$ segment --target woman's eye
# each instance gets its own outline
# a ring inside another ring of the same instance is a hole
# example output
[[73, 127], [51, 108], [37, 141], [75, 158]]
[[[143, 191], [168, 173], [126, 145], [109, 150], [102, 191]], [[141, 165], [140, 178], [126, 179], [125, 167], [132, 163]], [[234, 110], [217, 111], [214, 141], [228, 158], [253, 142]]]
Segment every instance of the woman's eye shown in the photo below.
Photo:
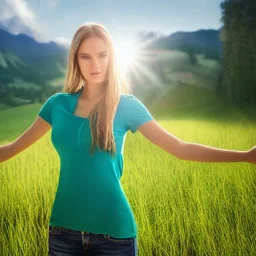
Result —
[[[80, 57], [83, 59], [89, 59], [91, 57], [85, 56]], [[108, 55], [101, 55], [102, 58], [104, 58]]]

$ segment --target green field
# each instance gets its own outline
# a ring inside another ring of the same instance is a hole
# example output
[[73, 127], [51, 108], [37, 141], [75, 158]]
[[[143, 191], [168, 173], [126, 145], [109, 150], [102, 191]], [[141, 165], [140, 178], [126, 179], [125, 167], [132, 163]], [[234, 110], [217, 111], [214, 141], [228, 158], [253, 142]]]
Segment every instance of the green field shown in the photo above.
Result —
[[[139, 231], [138, 238], [139, 256], [172, 255], [212, 255], [217, 256], [256, 255], [256, 238], [255, 234], [256, 226], [255, 216], [256, 194], [256, 170], [255, 165], [244, 163], [203, 163], [179, 160], [151, 143], [139, 133], [135, 134], [129, 132], [126, 141], [124, 155], [124, 173], [121, 181], [135, 215]], [[59, 158], [51, 143], [49, 132], [40, 140], [24, 151], [12, 158], [0, 164], [1, 195], [0, 214], [0, 255], [32, 255], [47, 255], [48, 245], [48, 232], [47, 227], [59, 177]], [[255, 145], [256, 123], [235, 110], [220, 111], [219, 105], [212, 102], [211, 106], [205, 107], [206, 102], [201, 102], [204, 105], [191, 107], [179, 90], [176, 95], [172, 95], [176, 102], [169, 110], [165, 109], [165, 115], [161, 115], [156, 111], [152, 112], [156, 120], [168, 131], [186, 142], [198, 143], [214, 147], [236, 150], [247, 150]], [[40, 108], [40, 104], [36, 104], [0, 111], [0, 146], [14, 140], [24, 132], [32, 123]], [[184, 100], [181, 108], [176, 105]]]

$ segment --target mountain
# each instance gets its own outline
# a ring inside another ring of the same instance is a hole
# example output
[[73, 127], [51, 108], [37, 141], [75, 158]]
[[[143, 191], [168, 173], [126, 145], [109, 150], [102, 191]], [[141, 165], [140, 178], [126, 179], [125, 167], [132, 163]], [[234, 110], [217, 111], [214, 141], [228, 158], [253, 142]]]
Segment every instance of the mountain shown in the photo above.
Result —
[[170, 35], [166, 36], [157, 36], [157, 34], [153, 32], [148, 32], [146, 35], [145, 32], [137, 34], [142, 42], [150, 39], [150, 43], [148, 45], [149, 48], [160, 49], [175, 49], [183, 51], [187, 51], [193, 49], [196, 53], [200, 53], [207, 54], [210, 52], [215, 52], [219, 55], [223, 54], [222, 53], [222, 44], [220, 40], [220, 36], [221, 28], [219, 30], [209, 29], [208, 30], [202, 29], [197, 31], [191, 32], [175, 32]]
[[[30, 102], [38, 101], [42, 102], [53, 93], [60, 89], [63, 85], [63, 81], [66, 71], [68, 53], [68, 49], [65, 49], [60, 45], [52, 41], [48, 43], [42, 43], [38, 42], [31, 37], [24, 34], [15, 35], [11, 34], [3, 29], [0, 29], [0, 103], [10, 106], [16, 106], [24, 103], [19, 100], [30, 100]], [[146, 48], [162, 49], [169, 50], [164, 52], [169, 62], [165, 64], [162, 59], [155, 58], [156, 63], [147, 62], [146, 64], [153, 65], [158, 65], [153, 69], [155, 74], [164, 79], [166, 84], [174, 83], [172, 79], [176, 78], [180, 81], [180, 76], [184, 77], [184, 72], [194, 78], [193, 82], [198, 83], [197, 75], [201, 78], [208, 79], [208, 73], [215, 77], [215, 67], [206, 69], [205, 65], [215, 65], [203, 59], [198, 59], [200, 65], [205, 67], [200, 74], [194, 74], [191, 70], [195, 67], [187, 62], [187, 52], [191, 58], [194, 56], [191, 50], [195, 53], [202, 53], [206, 56], [213, 58], [220, 55], [222, 50], [222, 45], [219, 39], [220, 30], [211, 30], [200, 30], [193, 32], [177, 32], [167, 36], [156, 32], [142, 32], [138, 34], [139, 42], [145, 42]], [[182, 59], [180, 66], [176, 66], [176, 70], [168, 69], [170, 62], [178, 64]], [[177, 53], [175, 57], [173, 51], [168, 51], [176, 49], [182, 53]], [[57, 81], [54, 85], [51, 81]], [[171, 57], [177, 58], [174, 61]], [[169, 59], [168, 54], [171, 54]], [[172, 81], [168, 78], [171, 77]]]
[[0, 29], [0, 105], [2, 108], [6, 106], [17, 106], [38, 101], [42, 102], [51, 95], [60, 89], [50, 84], [53, 79], [59, 79], [64, 77], [66, 70], [68, 50], [53, 42], [45, 43], [40, 43], [25, 34], [13, 35], [3, 29]]
[[5, 50], [4, 48], [0, 47], [0, 83], [2, 84], [6, 84], [14, 82], [14, 78], [18, 78], [24, 81], [30, 82], [31, 83], [35, 83], [39, 85], [44, 85], [45, 83], [45, 77], [44, 77], [39, 73], [32, 69], [28, 64], [23, 61], [16, 55], [12, 53]]
[[0, 28], [0, 46], [7, 51], [10, 52], [18, 57], [23, 61], [29, 65], [30, 65], [32, 69], [49, 79], [57, 78], [63, 75], [65, 71], [68, 51], [51, 40], [49, 43], [40, 43], [35, 40], [31, 37], [24, 34], [14, 35]]
[[188, 45], [198, 49], [203, 48], [201, 49], [216, 50], [220, 55], [222, 51], [222, 44], [220, 40], [220, 29], [218, 30], [208, 29], [210, 30], [200, 30], [193, 32], [178, 32], [174, 33], [168, 37], [167, 42], [168, 42], [170, 47], [175, 47], [175, 48], [184, 46]]

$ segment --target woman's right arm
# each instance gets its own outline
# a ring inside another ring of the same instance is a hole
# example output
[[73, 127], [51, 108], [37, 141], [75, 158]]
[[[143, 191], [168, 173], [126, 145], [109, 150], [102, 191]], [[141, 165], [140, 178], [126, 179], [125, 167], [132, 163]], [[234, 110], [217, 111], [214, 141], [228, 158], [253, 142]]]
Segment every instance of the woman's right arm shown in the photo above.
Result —
[[33, 124], [18, 138], [14, 141], [8, 144], [1, 146], [0, 147], [0, 163], [5, 161], [11, 158], [27, 148], [38, 140], [46, 134], [51, 128], [51, 124], [50, 124], [42, 118], [39, 116], [37, 116]]

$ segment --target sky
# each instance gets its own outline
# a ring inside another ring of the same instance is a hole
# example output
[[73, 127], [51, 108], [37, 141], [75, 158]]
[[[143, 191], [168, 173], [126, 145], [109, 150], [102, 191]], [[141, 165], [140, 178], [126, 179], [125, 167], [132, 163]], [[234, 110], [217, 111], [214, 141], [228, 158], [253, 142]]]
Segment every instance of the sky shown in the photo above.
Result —
[[78, 0], [0, 0], [0, 25], [13, 34], [25, 33], [40, 42], [45, 42], [54, 41], [59, 43], [69, 45], [78, 27], [84, 23], [89, 22], [95, 22], [100, 23], [107, 28], [114, 40], [133, 40], [139, 31], [155, 32], [161, 35], [169, 35], [178, 31], [183, 31], [187, 32], [194, 31], [201, 29], [218, 29], [223, 25], [221, 21], [221, 11], [220, 4], [224, 0], [138, 0], [110, 0], [106, 1], [92, 0], [94, 1]]

